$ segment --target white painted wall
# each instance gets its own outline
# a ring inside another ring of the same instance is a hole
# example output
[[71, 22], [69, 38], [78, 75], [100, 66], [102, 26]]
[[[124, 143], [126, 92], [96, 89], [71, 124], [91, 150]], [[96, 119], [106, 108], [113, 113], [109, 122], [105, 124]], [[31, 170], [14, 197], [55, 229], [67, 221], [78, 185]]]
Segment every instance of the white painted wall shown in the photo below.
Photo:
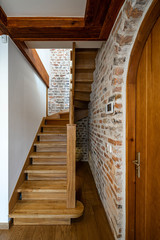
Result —
[[40, 123], [42, 119], [46, 114], [46, 87], [45, 85], [36, 73], [31, 66], [26, 60], [14, 43], [9, 39], [9, 200], [11, 196], [25, 161], [28, 154], [36, 133], [39, 127]]
[[50, 70], [51, 72], [50, 65], [50, 61], [51, 53], [50, 49], [36, 49], [37, 52], [46, 70], [49, 76], [50, 76]]
[[0, 190], [1, 194], [0, 201], [0, 223], [4, 223], [8, 222], [8, 44], [2, 44], [1, 40], [1, 36], [0, 39]]
[[39, 126], [42, 119], [46, 113], [46, 87], [34, 70], [15, 45], [9, 38], [8, 43], [4, 44], [1, 43], [1, 36], [0, 39], [0, 190], [1, 194], [0, 201], [0, 223], [8, 223], [8, 204], [22, 169]]

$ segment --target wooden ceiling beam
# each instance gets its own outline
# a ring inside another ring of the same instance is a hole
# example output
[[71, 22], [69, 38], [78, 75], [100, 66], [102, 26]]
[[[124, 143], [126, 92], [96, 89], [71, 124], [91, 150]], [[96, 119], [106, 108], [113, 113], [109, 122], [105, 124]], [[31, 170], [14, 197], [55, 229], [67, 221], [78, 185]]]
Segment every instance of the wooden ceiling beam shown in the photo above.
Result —
[[56, 27], [70, 28], [74, 27], [75, 28], [84, 27], [84, 18], [73, 18], [55, 17], [9, 17], [7, 18], [8, 24], [8, 28], [33, 28], [31, 27], [38, 28], [58, 28]]
[[74, 41], [77, 40], [85, 40], [83, 41], [92, 40], [107, 40], [107, 39], [116, 19], [116, 18], [121, 7], [125, 0], [95, 0], [87, 0], [86, 10], [84, 18], [78, 18], [70, 17], [72, 18], [56, 17], [7, 17], [2, 8], [0, 6], [0, 28], [3, 33], [10, 35], [13, 39], [17, 39], [21, 41], [52, 41], [59, 40], [57, 41], [66, 40]]
[[110, 5], [111, 1], [112, 0], [102, 0], [104, 1], [98, 0], [87, 0], [87, 2], [85, 14], [85, 25], [88, 26], [102, 26], [104, 21]]
[[34, 28], [36, 27], [28, 28], [9, 28], [8, 26], [8, 30], [14, 39], [25, 39], [25, 41], [31, 41], [31, 39], [35, 39], [38, 41], [41, 39], [45, 39], [43, 40], [47, 41], [51, 39], [62, 39], [66, 38], [71, 39], [85, 39], [83, 40], [90, 39], [99, 39], [99, 35], [101, 30], [101, 27], [79, 27], [78, 29], [76, 28]]
[[74, 37], [70, 38], [43, 38], [39, 37], [41, 38], [36, 39], [38, 38], [28, 38], [30, 39], [26, 38], [14, 38], [14, 40], [21, 41], [21, 42], [30, 41], [87, 41], [85, 42], [90, 41], [103, 41], [103, 39], [95, 38], [84, 38], [86, 39], [82, 38], [74, 38], [76, 37], [72, 38]]
[[0, 31], [4, 34], [5, 34], [9, 35], [7, 27], [7, 16], [1, 7], [0, 5]]
[[103, 39], [107, 40], [114, 24], [120, 10], [125, 0], [112, 0], [109, 7], [105, 20], [103, 24], [99, 38], [102, 39]]
[[33, 67], [44, 82], [48, 88], [49, 86], [49, 77], [48, 73], [47, 73], [45, 68], [41, 61], [39, 56], [36, 50], [34, 49], [28, 49], [28, 48], [24, 42], [14, 41], [17, 46], [23, 54]]

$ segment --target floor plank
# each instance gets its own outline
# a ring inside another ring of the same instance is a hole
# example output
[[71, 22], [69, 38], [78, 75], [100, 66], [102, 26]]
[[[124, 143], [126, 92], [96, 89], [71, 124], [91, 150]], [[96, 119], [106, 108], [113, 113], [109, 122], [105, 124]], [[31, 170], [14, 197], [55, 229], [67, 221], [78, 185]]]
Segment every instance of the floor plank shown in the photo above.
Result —
[[83, 202], [85, 207], [85, 211], [83, 216], [78, 219], [74, 219], [71, 226], [13, 226], [8, 230], [4, 230], [0, 231], [0, 240], [18, 240], [16, 239], [25, 240], [112, 240], [114, 239], [107, 220], [104, 209], [98, 195], [94, 181], [89, 167], [88, 163], [78, 163], [77, 168], [77, 199]]

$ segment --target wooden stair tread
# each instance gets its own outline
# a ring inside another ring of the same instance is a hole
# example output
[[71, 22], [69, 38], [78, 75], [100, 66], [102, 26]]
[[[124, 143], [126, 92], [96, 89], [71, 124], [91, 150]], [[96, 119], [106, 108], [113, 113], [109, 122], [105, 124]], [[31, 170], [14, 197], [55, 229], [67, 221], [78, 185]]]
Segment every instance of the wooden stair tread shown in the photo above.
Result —
[[24, 183], [19, 187], [18, 192], [66, 192], [66, 186], [67, 188], [66, 181], [59, 181], [24, 181]]
[[33, 201], [21, 200], [19, 201], [18, 201], [13, 210], [9, 215], [10, 218], [51, 218], [55, 217], [60, 218], [75, 218], [79, 217], [83, 214], [84, 208], [83, 204], [79, 201], [77, 201], [76, 208], [70, 209], [71, 208], [66, 208], [66, 204], [64, 202], [46, 201], [47, 200], [39, 201]]
[[64, 141], [58, 141], [60, 142], [56, 141], [44, 141], [42, 142], [35, 142], [34, 146], [55, 146], [56, 147], [65, 146], [68, 144]]
[[32, 163], [34, 165], [66, 165], [67, 163], [67, 159], [65, 158], [33, 158]]
[[64, 133], [59, 133], [55, 132], [57, 133], [51, 132], [43, 132], [45, 133], [41, 132], [43, 133], [38, 133], [38, 136], [50, 135], [54, 135], [55, 137], [55, 135], [60, 136], [66, 136], [68, 134]]
[[30, 156], [30, 158], [66, 158], [67, 156], [66, 152], [33, 152]]
[[45, 117], [45, 120], [50, 120], [63, 121], [67, 121], [65, 120], [69, 121], [69, 118], [55, 118], [49, 117]]
[[56, 174], [66, 173], [67, 171], [67, 169], [65, 165], [29, 165], [25, 171], [25, 173], [43, 173], [41, 174], [48, 173], [58, 173]]

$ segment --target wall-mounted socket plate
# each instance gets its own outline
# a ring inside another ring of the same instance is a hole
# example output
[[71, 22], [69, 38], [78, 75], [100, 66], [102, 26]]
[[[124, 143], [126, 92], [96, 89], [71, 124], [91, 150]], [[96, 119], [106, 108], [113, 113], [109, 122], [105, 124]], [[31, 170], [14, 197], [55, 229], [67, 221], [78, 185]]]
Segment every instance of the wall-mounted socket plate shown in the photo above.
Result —
[[114, 103], [113, 102], [109, 102], [106, 106], [105, 110], [106, 114], [110, 114], [114, 113]]
[[3, 43], [7, 43], [7, 35], [2, 35], [1, 38], [1, 42]]

